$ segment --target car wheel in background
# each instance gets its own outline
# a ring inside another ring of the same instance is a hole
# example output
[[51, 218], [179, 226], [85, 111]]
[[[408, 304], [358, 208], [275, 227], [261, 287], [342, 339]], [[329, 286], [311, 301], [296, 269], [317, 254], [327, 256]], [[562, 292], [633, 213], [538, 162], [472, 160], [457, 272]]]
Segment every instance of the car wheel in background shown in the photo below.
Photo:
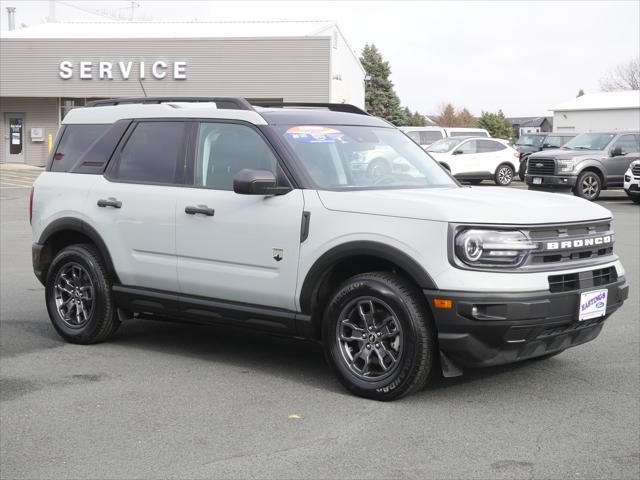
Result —
[[357, 275], [344, 282], [334, 293], [324, 315], [322, 337], [326, 357], [342, 384], [353, 393], [362, 397], [388, 401], [418, 390], [426, 384], [437, 363], [438, 355], [435, 330], [426, 302], [419, 289], [399, 275], [386, 272], [375, 272]]
[[45, 287], [46, 304], [50, 319], [57, 332], [66, 340], [72, 343], [85, 344], [97, 343], [108, 339], [120, 325], [116, 309], [111, 296], [111, 278], [98, 251], [90, 244], [75, 244], [65, 248], [56, 255], [48, 271]]
[[598, 174], [592, 171], [585, 171], [580, 174], [574, 187], [573, 191], [575, 195], [588, 200], [593, 201], [599, 197], [601, 190], [601, 180]]
[[511, 165], [505, 164], [501, 164], [496, 170], [494, 177], [495, 183], [500, 186], [505, 186], [509, 185], [512, 181], [514, 176], [514, 170]]

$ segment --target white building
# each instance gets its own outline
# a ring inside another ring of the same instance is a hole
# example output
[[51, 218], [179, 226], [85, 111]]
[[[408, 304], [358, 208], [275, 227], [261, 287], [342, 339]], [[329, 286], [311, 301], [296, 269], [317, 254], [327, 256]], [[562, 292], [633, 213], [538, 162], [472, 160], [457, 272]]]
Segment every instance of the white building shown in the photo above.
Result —
[[263, 22], [121, 22], [47, 23], [11, 31], [1, 30], [0, 38], [0, 161], [45, 165], [51, 139], [55, 135], [61, 120], [70, 109], [84, 105], [88, 99], [120, 97], [161, 96], [238, 96], [253, 100], [273, 101], [349, 103], [364, 108], [365, 73], [357, 55], [351, 48], [335, 23], [314, 21]]
[[579, 132], [602, 131], [631, 130], [640, 130], [640, 91], [636, 90], [629, 91], [603, 92], [583, 95], [558, 105], [551, 109], [554, 115], [553, 122], [553, 128], [555, 132]]

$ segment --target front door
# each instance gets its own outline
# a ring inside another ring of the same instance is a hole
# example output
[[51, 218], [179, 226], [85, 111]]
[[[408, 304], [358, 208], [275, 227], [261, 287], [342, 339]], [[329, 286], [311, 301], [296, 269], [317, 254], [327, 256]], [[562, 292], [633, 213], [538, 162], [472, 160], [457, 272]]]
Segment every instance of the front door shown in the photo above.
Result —
[[233, 176], [242, 169], [268, 170], [279, 176], [282, 184], [287, 183], [278, 166], [278, 161], [266, 141], [254, 127], [236, 123], [202, 122], [198, 128], [194, 166], [194, 187], [180, 190], [176, 208], [176, 243], [178, 262], [178, 279], [182, 293], [231, 302], [238, 302], [294, 310], [300, 240], [300, 232], [304, 201], [301, 190], [293, 190], [284, 195], [274, 196], [235, 194], [233, 190]]
[[20, 113], [5, 113], [5, 121], [4, 125], [5, 130], [4, 134], [5, 144], [5, 158], [7, 162], [16, 163], [24, 163], [25, 159], [24, 151], [25, 137], [25, 133], [24, 114]]
[[611, 154], [616, 150], [620, 150], [615, 152], [620, 154], [610, 156], [603, 159], [605, 163], [607, 172], [607, 182], [609, 186], [622, 186], [624, 174], [628, 168], [631, 162], [640, 158], [640, 146], [638, 140], [638, 135], [632, 134], [624, 134], [613, 144], [610, 150]]
[[454, 148], [454, 151], [462, 152], [451, 157], [450, 161], [451, 173], [454, 175], [460, 175], [464, 177], [464, 174], [480, 172], [480, 168], [479, 164], [481, 161], [477, 152], [477, 140], [468, 140], [463, 142]]

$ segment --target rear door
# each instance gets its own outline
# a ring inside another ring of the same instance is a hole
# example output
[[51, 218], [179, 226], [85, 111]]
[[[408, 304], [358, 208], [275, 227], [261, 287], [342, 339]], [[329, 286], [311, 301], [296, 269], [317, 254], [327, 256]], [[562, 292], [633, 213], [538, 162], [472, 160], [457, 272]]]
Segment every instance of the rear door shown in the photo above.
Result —
[[177, 194], [184, 179], [186, 143], [186, 123], [179, 121], [150, 120], [135, 122], [131, 125], [117, 150], [105, 176], [99, 178], [91, 192], [87, 207], [87, 214], [91, 222], [101, 235], [110, 252], [116, 270], [122, 284], [174, 292], [178, 291], [175, 237], [175, 209]]
[[176, 235], [180, 291], [184, 294], [235, 303], [241, 303], [294, 310], [298, 263], [304, 202], [302, 190], [295, 189], [284, 195], [241, 195], [233, 192], [233, 178], [241, 169], [268, 170], [278, 177], [281, 186], [289, 184], [270, 145], [254, 126], [235, 122], [208, 121], [199, 123], [193, 137], [194, 152], [190, 157], [190, 180], [193, 185], [180, 191], [176, 209]]

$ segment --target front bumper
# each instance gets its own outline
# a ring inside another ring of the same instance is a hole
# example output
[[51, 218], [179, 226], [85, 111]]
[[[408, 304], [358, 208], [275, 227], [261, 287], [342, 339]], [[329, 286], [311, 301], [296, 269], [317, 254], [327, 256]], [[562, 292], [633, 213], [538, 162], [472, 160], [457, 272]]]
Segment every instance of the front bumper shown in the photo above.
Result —
[[[577, 176], [563, 175], [550, 175], [546, 176], [542, 175], [537, 175], [525, 174], [525, 183], [533, 187], [545, 188], [571, 188], [576, 185], [577, 180]], [[533, 178], [542, 178], [542, 184], [533, 184]]]
[[[606, 319], [621, 306], [628, 296], [628, 285], [624, 277], [619, 277], [617, 281], [604, 286], [594, 286], [566, 292], [554, 293], [548, 291], [525, 293], [506, 293], [496, 294], [424, 290], [436, 323], [440, 350], [457, 366], [474, 368], [505, 364], [536, 357], [563, 350], [592, 340], [599, 334]], [[604, 288], [608, 289], [608, 301], [605, 317], [578, 322], [578, 306], [581, 292]], [[438, 309], [433, 305], [436, 298], [452, 300], [452, 309]]]
[[640, 179], [634, 177], [627, 172], [625, 175], [623, 187], [628, 196], [633, 197], [640, 197]]

